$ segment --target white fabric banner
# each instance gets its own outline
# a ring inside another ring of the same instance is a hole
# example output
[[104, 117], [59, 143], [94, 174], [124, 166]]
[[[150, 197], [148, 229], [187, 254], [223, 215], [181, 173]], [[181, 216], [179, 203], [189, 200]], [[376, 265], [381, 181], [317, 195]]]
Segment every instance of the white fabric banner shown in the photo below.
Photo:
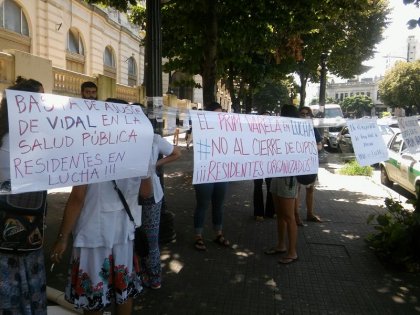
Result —
[[289, 176], [303, 174], [312, 174], [318, 172], [318, 154], [312, 121], [304, 119], [273, 116], [237, 114], [232, 113], [200, 111], [191, 110], [190, 115], [192, 120], [194, 139], [194, 165], [193, 184], [246, 180], [262, 178]]
[[32, 93], [12, 90], [6, 90], [8, 106], [10, 145], [10, 163], [12, 190], [15, 193], [79, 185], [138, 176], [142, 176], [147, 174], [153, 139], [153, 129], [148, 119], [139, 106], [73, 98], [49, 94]]

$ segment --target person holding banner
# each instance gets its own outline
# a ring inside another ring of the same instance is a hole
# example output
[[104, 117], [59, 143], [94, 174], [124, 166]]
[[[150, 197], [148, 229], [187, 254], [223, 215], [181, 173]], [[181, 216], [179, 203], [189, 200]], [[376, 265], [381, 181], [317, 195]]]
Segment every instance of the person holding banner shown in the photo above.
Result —
[[[269, 255], [276, 254], [286, 254], [282, 257], [277, 261], [281, 264], [289, 264], [297, 261], [298, 257], [296, 250], [297, 236], [297, 227], [294, 214], [295, 203], [298, 189], [298, 184], [296, 179], [293, 175], [289, 177], [278, 177], [272, 179], [270, 188], [273, 198], [274, 206], [277, 216], [277, 229], [278, 245], [264, 252]], [[281, 109], [281, 116], [299, 118], [299, 114], [297, 108], [293, 105], [284, 105]], [[287, 247], [286, 244], [286, 233], [287, 235]]]
[[[142, 225], [144, 226], [149, 245], [149, 256], [140, 259], [141, 265], [141, 271], [142, 281], [145, 286], [154, 289], [159, 289], [161, 286], [161, 265], [159, 245], [159, 230], [162, 204], [164, 193], [159, 177], [155, 171], [151, 174], [153, 185], [153, 196], [147, 199], [142, 202]], [[174, 161], [180, 158], [181, 153], [178, 147], [172, 145], [168, 141], [157, 134], [154, 134], [151, 160], [154, 165], [154, 168], [158, 168], [166, 164]], [[163, 155], [164, 157], [158, 160], [159, 155]]]
[[[223, 223], [223, 207], [227, 186], [227, 182], [218, 182], [214, 183], [207, 183], [194, 185], [196, 196], [196, 206], [194, 214], [194, 219], [195, 241], [194, 246], [197, 251], [206, 251], [207, 249], [203, 237], [203, 230], [205, 218], [205, 213], [210, 205], [212, 206], [212, 218], [213, 228], [215, 232], [215, 237], [214, 242], [221, 247], [230, 247], [230, 243], [224, 236], [222, 231]], [[209, 111], [222, 112], [222, 107], [218, 102], [213, 102], [205, 107], [205, 110]]]
[[[0, 314], [23, 314], [28, 315], [35, 314], [42, 315], [47, 314], [46, 279], [46, 275], [43, 248], [33, 250], [21, 251], [17, 247], [17, 251], [1, 251], [0, 258]], [[7, 102], [5, 95], [1, 101], [0, 114], [0, 182], [10, 181], [10, 175], [9, 128]], [[7, 89], [31, 92], [45, 93], [41, 83], [35, 80], [18, 77], [15, 84]], [[14, 226], [8, 225], [8, 237], [12, 237], [27, 228], [18, 226], [19, 222], [24, 222], [26, 215], [15, 215], [16, 216], [21, 216], [22, 220], [13, 220]], [[31, 217], [30, 223], [45, 219], [45, 213], [40, 213]], [[43, 238], [43, 230], [39, 235]]]
[[[51, 259], [55, 264], [60, 262], [72, 235], [73, 245], [70, 266], [68, 283], [65, 290], [65, 299], [79, 309], [83, 309], [85, 314], [102, 314], [105, 308], [115, 301], [118, 314], [131, 315], [133, 304], [133, 300], [142, 290], [139, 261], [134, 252], [134, 234], [135, 228], [127, 213], [115, 187], [112, 181], [108, 181], [86, 185], [74, 186], [68, 199], [57, 239], [51, 253]], [[136, 222], [137, 227], [141, 225], [141, 210], [139, 204], [139, 198], [145, 200], [153, 197], [153, 190], [151, 178], [151, 165], [149, 165], [149, 174], [145, 178], [137, 177], [115, 180], [116, 184], [121, 191]], [[119, 103], [125, 102], [117, 99], [106, 99], [110, 102]]]
[[[306, 219], [307, 221], [321, 223], [322, 221], [318, 216], [314, 214], [314, 188], [316, 181], [316, 176], [313, 182], [305, 185], [299, 184], [298, 191], [298, 196], [296, 200], [295, 207], [295, 216], [296, 222], [298, 226], [303, 226], [302, 220], [300, 219], [299, 210], [299, 198], [300, 190], [301, 186], [305, 186], [306, 190], [306, 194], [305, 199], [307, 212]], [[300, 117], [306, 119], [311, 119], [314, 117], [311, 108], [307, 106], [303, 106], [305, 107], [300, 108], [299, 113]], [[320, 134], [316, 128], [314, 128], [314, 132], [317, 145], [318, 152], [322, 150], [323, 146], [322, 145], [322, 138]]]
[[[260, 222], [264, 220], [264, 217], [273, 218], [274, 216], [274, 210], [273, 199], [270, 190], [271, 178], [264, 178], [266, 179], [260, 178], [262, 179], [254, 179], [253, 201], [254, 211], [254, 217], [256, 221]], [[264, 206], [263, 186], [265, 180], [267, 190], [265, 204]], [[269, 111], [263, 113], [263, 115], [271, 115]]]
[[97, 86], [94, 82], [88, 81], [81, 83], [81, 95], [83, 99], [86, 99], [97, 100], [97, 90], [98, 92]]

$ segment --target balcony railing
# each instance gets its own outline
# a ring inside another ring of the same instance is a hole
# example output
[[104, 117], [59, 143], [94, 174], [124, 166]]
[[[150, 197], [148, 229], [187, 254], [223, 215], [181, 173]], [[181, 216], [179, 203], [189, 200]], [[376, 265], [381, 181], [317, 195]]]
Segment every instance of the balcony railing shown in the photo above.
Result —
[[91, 81], [97, 83], [97, 78], [89, 76], [79, 73], [67, 70], [61, 68], [53, 67], [54, 84], [53, 87], [53, 94], [57, 94], [67, 96], [76, 97], [80, 97], [80, 88], [82, 83], [86, 81]]

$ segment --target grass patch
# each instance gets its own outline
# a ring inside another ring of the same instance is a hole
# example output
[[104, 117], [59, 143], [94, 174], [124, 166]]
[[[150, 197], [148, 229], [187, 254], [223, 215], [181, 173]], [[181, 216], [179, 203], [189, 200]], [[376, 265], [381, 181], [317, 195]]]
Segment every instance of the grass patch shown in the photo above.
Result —
[[339, 174], [343, 175], [356, 176], [372, 176], [373, 172], [373, 168], [370, 166], [361, 166], [356, 160], [352, 160], [348, 162], [339, 170]]

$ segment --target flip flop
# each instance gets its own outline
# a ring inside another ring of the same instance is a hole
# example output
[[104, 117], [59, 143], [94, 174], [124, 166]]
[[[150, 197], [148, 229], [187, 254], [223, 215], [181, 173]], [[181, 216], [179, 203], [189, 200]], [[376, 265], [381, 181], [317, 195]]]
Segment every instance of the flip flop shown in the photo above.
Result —
[[198, 251], [206, 251], [207, 249], [204, 242], [202, 238], [198, 238], [200, 239], [196, 239], [194, 244], [194, 248]]
[[269, 255], [273, 255], [286, 253], [287, 250], [286, 249], [282, 250], [280, 250], [277, 248], [275, 247], [271, 247], [273, 248], [270, 248], [264, 251], [264, 254]]
[[281, 264], [290, 264], [297, 261], [298, 259], [297, 255], [296, 257], [283, 257], [279, 259], [278, 263]]
[[323, 222], [318, 216], [314, 215], [310, 216], [308, 216], [306, 220], [312, 222], [322, 223]]

